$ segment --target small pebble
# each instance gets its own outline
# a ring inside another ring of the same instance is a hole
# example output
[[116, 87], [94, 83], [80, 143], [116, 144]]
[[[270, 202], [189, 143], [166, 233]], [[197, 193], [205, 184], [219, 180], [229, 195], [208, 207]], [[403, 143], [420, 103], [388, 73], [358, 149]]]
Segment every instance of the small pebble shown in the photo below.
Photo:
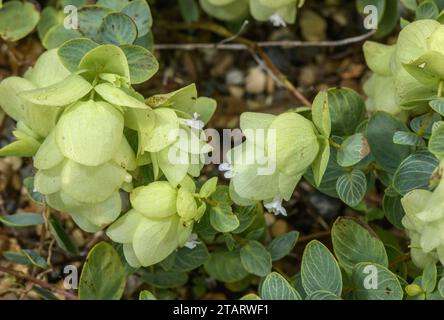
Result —
[[247, 76], [245, 80], [246, 84], [245, 88], [248, 93], [253, 94], [260, 94], [264, 92], [266, 88], [267, 82], [267, 76], [264, 71], [260, 68], [259, 67], [255, 67], [250, 69]]

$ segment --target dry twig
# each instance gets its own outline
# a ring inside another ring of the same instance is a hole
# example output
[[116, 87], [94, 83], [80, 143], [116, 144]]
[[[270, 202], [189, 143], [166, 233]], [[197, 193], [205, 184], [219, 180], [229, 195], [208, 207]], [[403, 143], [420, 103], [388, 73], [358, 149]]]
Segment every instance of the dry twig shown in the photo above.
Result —
[[72, 300], [76, 300], [79, 298], [74, 294], [72, 293], [56, 287], [56, 286], [39, 279], [36, 278], [11, 269], [0, 266], [0, 271], [11, 275], [17, 278], [29, 281], [42, 287], [43, 288], [50, 290], [58, 294], [62, 295], [68, 299]]

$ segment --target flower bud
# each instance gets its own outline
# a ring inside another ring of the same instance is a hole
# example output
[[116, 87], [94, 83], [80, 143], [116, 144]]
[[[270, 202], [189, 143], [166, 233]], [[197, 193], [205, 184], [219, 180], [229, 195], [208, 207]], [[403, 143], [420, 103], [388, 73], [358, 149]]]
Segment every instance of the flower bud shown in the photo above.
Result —
[[148, 218], [165, 218], [174, 215], [177, 211], [176, 206], [177, 194], [177, 190], [171, 186], [167, 181], [159, 181], [158, 182], [154, 182], [146, 186], [139, 187], [133, 190], [130, 196], [130, 200], [133, 207], [135, 209]]
[[191, 193], [184, 188], [180, 188], [177, 194], [177, 212], [183, 222], [186, 223], [193, 221], [193, 220], [198, 214], [198, 210], [197, 206], [196, 201]]

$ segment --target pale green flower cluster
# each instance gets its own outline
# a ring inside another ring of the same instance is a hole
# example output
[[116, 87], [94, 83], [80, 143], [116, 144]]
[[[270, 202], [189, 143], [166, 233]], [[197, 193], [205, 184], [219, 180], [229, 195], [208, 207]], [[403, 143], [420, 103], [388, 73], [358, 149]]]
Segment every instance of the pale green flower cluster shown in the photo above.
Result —
[[[203, 156], [212, 150], [203, 131], [204, 124], [209, 121], [216, 108], [216, 101], [203, 97], [197, 98], [197, 91], [194, 84], [174, 92], [163, 95], [157, 95], [147, 99], [147, 104], [153, 108], [151, 117], [145, 112], [135, 115], [131, 118], [130, 127], [138, 132], [139, 143], [138, 147], [139, 163], [141, 165], [152, 163], [156, 181], [162, 173], [175, 188], [187, 175], [198, 177], [205, 161]], [[157, 119], [153, 123], [151, 119]]]
[[272, 212], [285, 214], [285, 210], [282, 206], [282, 200], [289, 200], [297, 184], [307, 169], [313, 162], [317, 156], [320, 149], [316, 130], [311, 121], [294, 112], [288, 112], [278, 116], [260, 113], [245, 113], [241, 115], [240, 126], [246, 138], [245, 142], [229, 151], [227, 157], [229, 162], [220, 166], [220, 170], [227, 171], [224, 176], [231, 177], [230, 186], [230, 194], [233, 200], [240, 205], [248, 205], [258, 201], [264, 201], [266, 208]]
[[428, 107], [428, 103], [438, 92], [441, 80], [444, 76], [440, 67], [444, 62], [444, 26], [434, 20], [419, 20], [406, 26], [400, 33], [397, 43], [393, 45], [386, 45], [368, 41], [364, 46], [364, 52], [367, 64], [374, 73], [364, 85], [364, 89], [368, 97], [367, 102], [367, 108], [371, 111], [381, 110], [396, 115], [410, 113], [416, 114], [425, 112]]
[[297, 10], [304, 4], [305, 0], [200, 0], [202, 8], [210, 15], [222, 20], [232, 21], [244, 19], [248, 16], [249, 12], [253, 18], [259, 21], [269, 21], [276, 26], [285, 26], [287, 23], [292, 24], [296, 21]]
[[[202, 167], [202, 155], [210, 150], [202, 131], [205, 122], [209, 120], [215, 110], [216, 104], [214, 100], [197, 97], [196, 87], [192, 85], [173, 93], [154, 96], [146, 100], [132, 88], [130, 68], [125, 54], [119, 47], [111, 45], [101, 45], [87, 52], [79, 63], [77, 72], [69, 72], [61, 62], [57, 50], [48, 51], [41, 56], [34, 67], [23, 78], [11, 77], [0, 82], [0, 105], [7, 114], [17, 121], [16, 141], [0, 150], [0, 156], [19, 156], [34, 157], [34, 165], [37, 170], [34, 181], [35, 191], [45, 195], [46, 202], [50, 207], [70, 214], [79, 227], [88, 232], [95, 232], [113, 223], [120, 215], [122, 208], [121, 191], [131, 192], [133, 175], [140, 167], [151, 163], [156, 181], [164, 176], [166, 181], [135, 189], [131, 194], [131, 202], [135, 207], [125, 216], [133, 216], [132, 212], [138, 212], [150, 218], [168, 220], [163, 226], [176, 226], [167, 233], [150, 233], [146, 220], [139, 220], [145, 237], [153, 236], [163, 243], [171, 241], [169, 248], [176, 248], [188, 238], [194, 220], [203, 213], [201, 204], [194, 209], [191, 193], [182, 185], [186, 182], [189, 191], [195, 188], [189, 176], [198, 176]], [[145, 245], [141, 247], [135, 238], [134, 250], [139, 257], [140, 264], [147, 265], [151, 263], [148, 258], [153, 251]], [[158, 211], [162, 198], [167, 204], [173, 200], [174, 208], [166, 208], [164, 213]], [[137, 141], [128, 141], [125, 133], [129, 130], [136, 131]], [[126, 218], [119, 220], [119, 226], [125, 225]], [[157, 61], [152, 57], [152, 65], [157, 66]], [[151, 208], [144, 205], [140, 203], [150, 204]], [[158, 254], [149, 259], [157, 259]], [[181, 189], [175, 189], [181, 183]]]
[[[121, 209], [120, 188], [130, 184], [132, 177], [127, 171], [136, 169], [135, 155], [123, 134], [125, 105], [107, 97], [115, 90], [125, 96], [132, 106], [142, 108], [144, 104], [126, 94], [113, 84], [103, 80], [92, 83], [91, 78], [92, 72], [86, 67], [98, 50], [104, 49], [99, 47], [86, 56], [83, 62], [85, 68], [83, 73], [71, 73], [61, 64], [56, 50], [48, 51], [41, 56], [33, 69], [27, 72], [24, 78], [13, 77], [5, 79], [0, 85], [0, 104], [7, 114], [17, 121], [17, 129], [15, 134], [17, 141], [1, 150], [1, 155], [34, 156], [34, 165], [37, 170], [34, 183], [35, 190], [46, 196], [47, 203], [53, 208], [70, 213], [77, 224], [86, 231], [94, 232], [112, 222], [119, 216]], [[113, 78], [122, 77], [126, 75], [115, 73]], [[104, 72], [97, 77], [105, 76], [110, 74]], [[121, 50], [112, 46], [110, 50]]]
[[[402, 221], [407, 233], [411, 240], [410, 244], [412, 261], [419, 267], [424, 268], [430, 263], [435, 263], [439, 261], [444, 265], [444, 183], [442, 179], [436, 188], [433, 192], [426, 190], [418, 189], [410, 192], [402, 198], [402, 205], [406, 214]], [[442, 174], [443, 167], [443, 163], [441, 163], [439, 169]]]
[[124, 254], [129, 264], [134, 267], [147, 266], [155, 264], [163, 260], [177, 248], [187, 244], [191, 236], [194, 222], [199, 220], [205, 212], [206, 204], [195, 192], [195, 183], [188, 177], [178, 188], [172, 187], [170, 183], [163, 181], [154, 182], [146, 186], [136, 188], [131, 192], [130, 199], [133, 209], [126, 213], [107, 229], [107, 235], [115, 242], [123, 243]]

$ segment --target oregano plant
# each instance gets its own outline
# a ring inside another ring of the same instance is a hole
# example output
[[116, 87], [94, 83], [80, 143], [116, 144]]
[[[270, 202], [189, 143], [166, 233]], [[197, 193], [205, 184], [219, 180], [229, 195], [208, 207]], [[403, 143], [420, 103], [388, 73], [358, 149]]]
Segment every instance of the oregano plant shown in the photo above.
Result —
[[[211, 126], [225, 110], [216, 98], [199, 96], [198, 91], [212, 97], [212, 90], [176, 79], [173, 91], [166, 85], [170, 72], [159, 76], [162, 64], [155, 50], [154, 35], [159, 7], [144, 0], [120, 1], [109, 0], [85, 1], [58, 0], [40, 8], [30, 1], [0, 1], [0, 36], [11, 51], [24, 36], [39, 42], [40, 55], [27, 70], [2, 78], [0, 85], [0, 105], [15, 127], [0, 151], [4, 161], [24, 161], [29, 169], [23, 182], [29, 210], [1, 206], [0, 230], [37, 230], [41, 240], [32, 245], [20, 245], [1, 252], [0, 272], [35, 285], [29, 289], [42, 299], [132, 299], [147, 300], [213, 297], [214, 291], [230, 292], [222, 298], [252, 300], [444, 300], [444, 210], [443, 206], [444, 110], [444, 31], [441, 1], [356, 1], [357, 17], [370, 4], [381, 10], [377, 20], [381, 28], [366, 35], [361, 52], [368, 68], [361, 89], [342, 86], [318, 87], [311, 100], [304, 97], [262, 48], [237, 33], [222, 41], [235, 41], [249, 49], [265, 71], [251, 70], [248, 77], [270, 91], [274, 80], [300, 100], [278, 112], [259, 112], [258, 108], [239, 113], [239, 128], [227, 139]], [[201, 10], [229, 24], [252, 17], [259, 22], [270, 21], [277, 27], [295, 23], [297, 12], [309, 9], [310, 1], [284, 0], [200, 0]], [[180, 1], [176, 11], [189, 20], [178, 37], [186, 39], [203, 30], [226, 36], [230, 33], [224, 26], [199, 20], [197, 1]], [[63, 290], [44, 277], [58, 268], [53, 256], [55, 251], [64, 257], [61, 263], [69, 274], [59, 275]], [[342, 213], [326, 220], [320, 212], [324, 209], [321, 198], [339, 205]], [[303, 227], [300, 211], [314, 217], [325, 230], [311, 232], [311, 226]], [[309, 201], [319, 205], [317, 214], [303, 201], [305, 194], [313, 194]], [[226, 81], [239, 86], [239, 70], [233, 71]], [[408, 8], [406, 17], [399, 21], [400, 6]], [[395, 29], [399, 31], [387, 42], [384, 37]], [[21, 264], [25, 273], [9, 268]], [[205, 48], [209, 44], [192, 43], [187, 45]], [[194, 57], [185, 56], [188, 69]], [[243, 98], [235, 86], [229, 88]]]

